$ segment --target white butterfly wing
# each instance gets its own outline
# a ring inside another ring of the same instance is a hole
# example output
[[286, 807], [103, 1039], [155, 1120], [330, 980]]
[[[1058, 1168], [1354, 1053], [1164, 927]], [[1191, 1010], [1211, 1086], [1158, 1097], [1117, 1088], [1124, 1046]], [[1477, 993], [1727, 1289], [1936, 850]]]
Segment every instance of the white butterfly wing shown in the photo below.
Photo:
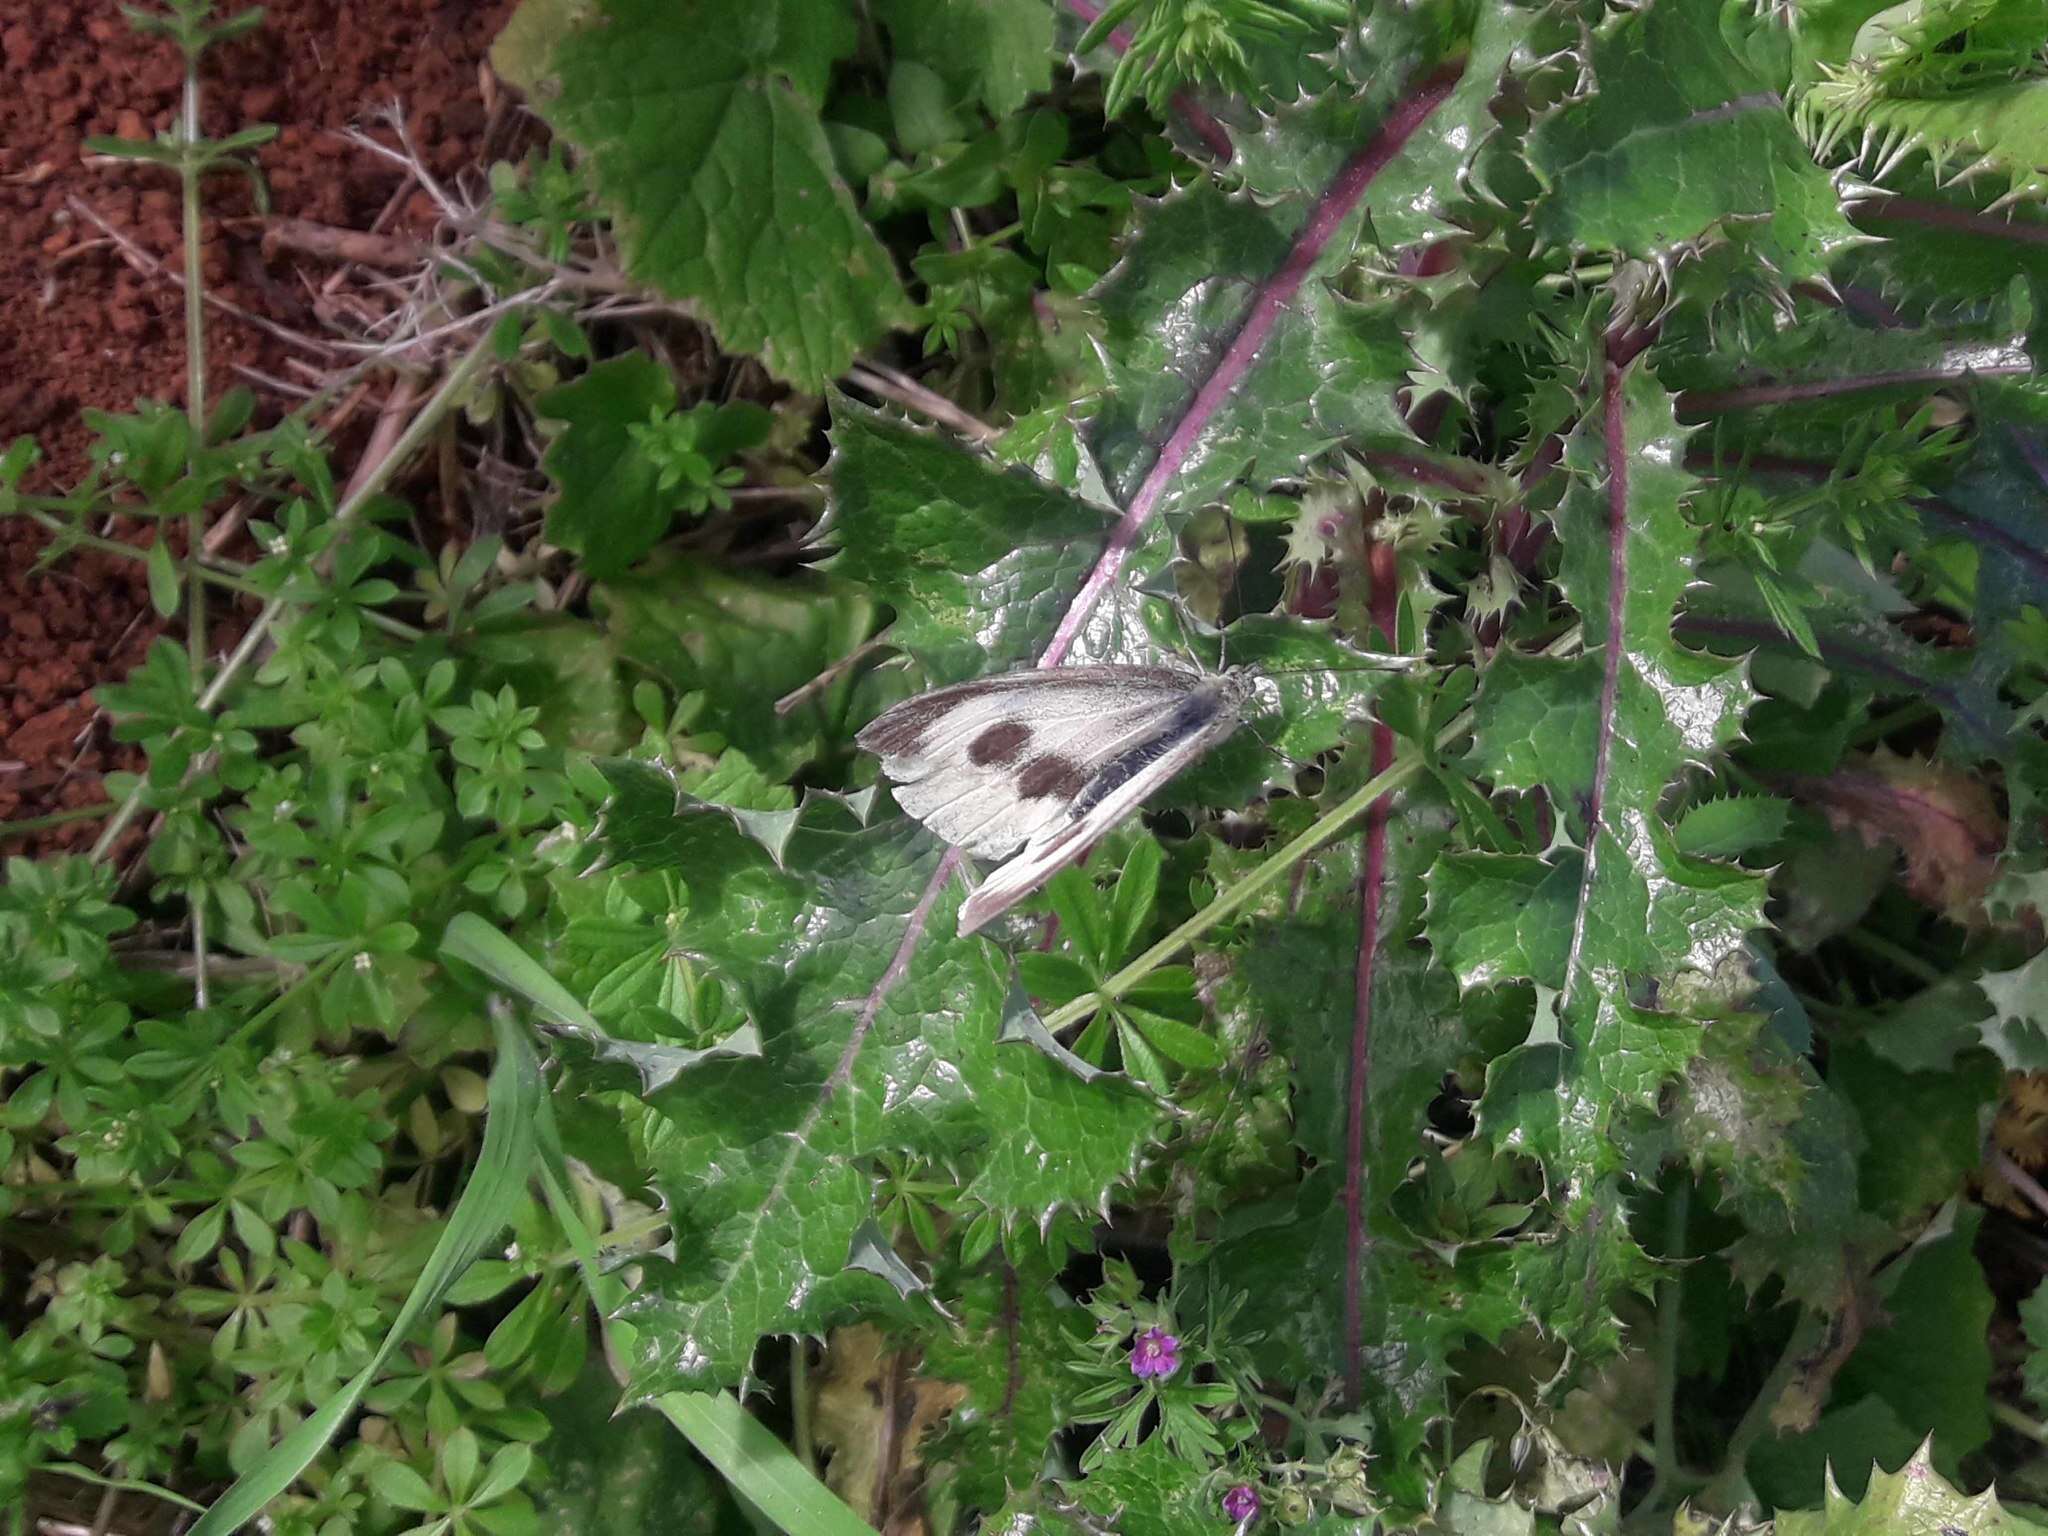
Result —
[[884, 772], [897, 783], [897, 803], [941, 838], [980, 857], [993, 858], [1024, 848], [973, 893], [960, 913], [960, 933], [971, 933], [1034, 890], [1235, 727], [1245, 692], [1234, 678], [1205, 678], [1164, 668], [1104, 666], [1021, 671], [931, 692], [897, 705], [859, 733], [858, 743], [881, 756]]

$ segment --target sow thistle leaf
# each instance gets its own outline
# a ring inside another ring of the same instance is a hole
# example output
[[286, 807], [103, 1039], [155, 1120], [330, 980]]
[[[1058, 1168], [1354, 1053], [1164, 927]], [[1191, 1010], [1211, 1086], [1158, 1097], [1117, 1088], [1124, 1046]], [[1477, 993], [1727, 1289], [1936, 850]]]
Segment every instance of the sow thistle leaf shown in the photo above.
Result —
[[[1877, 695], [1921, 697], [1940, 710], [1949, 728], [1943, 734], [1943, 751], [1971, 758], [2007, 756], [2012, 746], [2012, 711], [1976, 669], [1968, 652], [1919, 644], [1865, 605], [1826, 590], [1804, 613], [1823, 665]], [[1744, 654], [1764, 646], [1790, 651], [1798, 646], [1740, 571], [1716, 566], [1709, 579], [1689, 594], [1687, 609], [1676, 625], [1681, 636], [1729, 653]]]
[[1679, 506], [1690, 485], [1669, 397], [1645, 367], [1606, 364], [1564, 458], [1571, 479], [1553, 520], [1563, 544], [1558, 582], [1579, 612], [1590, 655], [1580, 658], [1505, 657], [1486, 670], [1476, 700], [1472, 766], [1500, 787], [1544, 791], [1560, 819], [1560, 841], [1547, 856], [1464, 854], [1442, 859], [1430, 877], [1429, 938], [1466, 987], [1508, 980], [1535, 981], [1542, 1006], [1528, 1045], [1493, 1064], [1479, 1121], [1501, 1143], [1541, 1156], [1563, 1194], [1567, 1235], [1521, 1255], [1525, 1284], [1548, 1287], [1579, 1321], [1562, 1332], [1579, 1344], [1617, 1341], [1601, 1295], [1646, 1282], [1647, 1264], [1628, 1232], [1620, 1185], [1634, 1171], [1623, 1131], [1655, 1110], [1664, 1084], [1685, 1071], [1702, 1045], [1698, 1020], [1650, 1005], [1652, 984], [1716, 970], [1763, 921], [1760, 876], [1682, 854], [1659, 806], [1681, 769], [1730, 743], [1754, 695], [1742, 665], [1680, 647], [1671, 629], [1697, 541]]
[[[1450, 36], [1443, 29], [1456, 13], [1383, 4], [1365, 6], [1326, 59], [1332, 77], [1303, 92], [1297, 102], [1243, 126], [1229, 170], [1262, 202], [1318, 199], [1369, 155], [1377, 137], [1410, 129], [1398, 155], [1374, 179], [1365, 217], [1370, 237], [1388, 251], [1441, 235], [1463, 198], [1463, 174], [1477, 147], [1497, 126], [1489, 110], [1511, 56], [1536, 22], [1537, 9], [1506, 2], [1480, 7], [1470, 36]], [[1408, 121], [1427, 102], [1435, 104], [1417, 130]]]
[[[957, 682], [1027, 664], [1038, 655], [1107, 539], [1107, 511], [1015, 467], [1006, 468], [931, 434], [842, 400], [835, 414], [832, 509], [824, 531], [838, 548], [828, 568], [832, 577], [857, 583], [894, 611], [888, 639], [915, 659], [931, 685]], [[1304, 759], [1337, 746], [1387, 677], [1410, 662], [1350, 647], [1328, 625], [1273, 615], [1247, 615], [1221, 635], [1194, 635], [1170, 598], [1172, 539], [1156, 525], [1073, 648], [1074, 661], [1205, 666], [1246, 665], [1260, 674], [1248, 727], [1165, 792], [1170, 804], [1244, 804], [1267, 787], [1279, 758]]]
[[[1391, 310], [1341, 298], [1329, 285], [1372, 229], [1385, 244], [1405, 244], [1449, 231], [1444, 214], [1466, 160], [1494, 124], [1486, 109], [1529, 13], [1489, 4], [1472, 39], [1442, 37], [1407, 8], [1380, 7], [1346, 47], [1346, 80], [1241, 135], [1233, 166], [1254, 196], [1231, 196], [1203, 180], [1145, 210], [1119, 264], [1098, 290], [1110, 385], [1090, 426], [1090, 440], [1118, 501], [1127, 504], [1163, 460], [1174, 472], [1160, 486], [1160, 510], [1172, 520], [1216, 498], [1242, 477], [1260, 489], [1294, 475], [1333, 445], [1382, 435], [1413, 441], [1393, 401], [1413, 356]], [[1198, 430], [1175, 436], [1183, 420], [1199, 421]]]
[[[1225, 194], [1204, 180], [1146, 210], [1119, 263], [1094, 295], [1104, 322], [1108, 386], [1089, 425], [1089, 441], [1120, 501], [1134, 494], [1205, 380], [1210, 380], [1259, 299], [1260, 286], [1289, 259], [1300, 216]], [[1393, 396], [1405, 381], [1412, 357], [1391, 312], [1338, 297], [1321, 276], [1312, 276], [1277, 317], [1243, 384], [1208, 417], [1162, 501], [1165, 515], [1175, 519], [1222, 495], [1242, 478], [1261, 488], [1298, 474], [1312, 459], [1359, 435], [1409, 437]]]
[[843, 371], [860, 349], [913, 315], [887, 251], [866, 226], [839, 175], [819, 115], [830, 67], [856, 44], [852, 15], [829, 0], [776, 0], [721, 12], [714, 21], [658, 0], [600, 0], [557, 40], [546, 65], [555, 89], [532, 92], [533, 101], [555, 130], [587, 152], [634, 276], [668, 293], [698, 302], [726, 351], [759, 355], [777, 376], [814, 391]]
[[601, 846], [648, 868], [672, 867], [695, 887], [718, 881], [718, 898], [693, 911], [688, 943], [730, 986], [761, 1034], [758, 1058], [705, 1060], [656, 1095], [611, 1098], [639, 1160], [676, 1225], [669, 1260], [648, 1262], [643, 1283], [620, 1314], [634, 1329], [630, 1388], [641, 1395], [740, 1380], [762, 1335], [820, 1330], [854, 1304], [883, 1312], [905, 1305], [888, 1282], [849, 1264], [870, 1212], [878, 1158], [899, 1154], [955, 1169], [966, 1200], [1008, 1219], [1037, 1224], [1058, 1207], [1096, 1208], [1134, 1169], [1161, 1111], [1137, 1093], [1079, 1083], [1036, 1052], [999, 1045], [996, 1035], [1008, 978], [990, 945], [949, 938], [959, 888], [948, 882], [928, 910], [920, 904], [943, 854], [935, 841], [900, 818], [870, 826], [836, 797], [814, 797], [800, 811], [778, 860], [727, 811], [707, 807], [676, 818], [684, 827], [669, 844], [638, 832], [660, 795], [648, 769], [609, 767], [636, 806], [610, 809]]
[[1934, 1469], [1930, 1445], [1925, 1444], [1892, 1473], [1872, 1468], [1864, 1495], [1855, 1500], [1843, 1493], [1833, 1472], [1828, 1475], [1824, 1506], [1817, 1510], [1779, 1512], [1774, 1523], [1776, 1536], [1888, 1536], [1907, 1530], [1954, 1532], [1961, 1536], [2042, 1536], [2048, 1527], [2004, 1508], [1993, 1491], [1966, 1496]]
[[1066, 1304], [1041, 1250], [1022, 1242], [1025, 1254], [987, 1264], [981, 1273], [944, 1277], [945, 1289], [959, 1326], [931, 1334], [925, 1346], [924, 1373], [966, 1388], [966, 1410], [953, 1418], [940, 1442], [927, 1448], [927, 1463], [953, 1467], [949, 1483], [966, 1506], [990, 1510], [1000, 1507], [1010, 1488], [1028, 1487], [1041, 1471], [1054, 1434], [1071, 1417], [1071, 1402], [1081, 1384], [1069, 1374], [1067, 1363], [1086, 1348], [1091, 1320], [1086, 1310]]
[[842, 399], [834, 408], [831, 508], [823, 530], [838, 549], [828, 568], [834, 576], [859, 584], [896, 613], [888, 638], [918, 661], [931, 685], [947, 684], [1025, 664], [1036, 657], [1083, 578], [1102, 552], [1110, 525], [1108, 513], [1019, 469], [1006, 470], [941, 438]]
[[[1357, 992], [1361, 919], [1356, 844], [1328, 851], [1306, 869], [1292, 912], [1253, 924], [1241, 965], [1254, 1015], [1270, 1022], [1275, 1046], [1293, 1067], [1296, 1139], [1315, 1169], [1292, 1197], [1227, 1214], [1208, 1285], [1215, 1291], [1288, 1299], [1264, 1313], [1260, 1363], [1278, 1379], [1307, 1383], [1341, 1379], [1377, 1412], [1389, 1444], [1413, 1444], [1442, 1398], [1451, 1351], [1474, 1338], [1493, 1341], [1524, 1318], [1503, 1250], [1419, 1244], [1387, 1206], [1414, 1159], [1425, 1154], [1426, 1114], [1453, 1065], [1476, 1045], [1461, 1022], [1452, 981], [1416, 944], [1423, 899], [1422, 874], [1444, 842], [1450, 820], [1439, 802], [1418, 794], [1406, 799], [1387, 829], [1378, 944], [1364, 1007]], [[1362, 1071], [1366, 1098], [1356, 1121], [1351, 1112], [1352, 1083]]]
[[1790, 281], [1823, 273], [1836, 253], [1865, 238], [1846, 220], [1830, 175], [1815, 164], [1773, 87], [1730, 50], [1721, 33], [1719, 0], [1663, 0], [1615, 20], [1594, 39], [1588, 64], [1598, 89], [1568, 101], [1538, 123], [1528, 139], [1528, 160], [1549, 187], [1535, 214], [1536, 233], [1550, 241], [1651, 259], [1715, 231], [1737, 239]]

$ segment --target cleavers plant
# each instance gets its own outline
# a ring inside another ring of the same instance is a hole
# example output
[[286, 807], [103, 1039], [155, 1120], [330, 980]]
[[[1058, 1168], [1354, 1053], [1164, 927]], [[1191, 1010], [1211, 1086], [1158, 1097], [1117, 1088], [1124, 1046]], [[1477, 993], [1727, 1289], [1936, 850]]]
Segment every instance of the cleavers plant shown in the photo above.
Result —
[[[30, 492], [31, 444], [0, 459], [0, 511], [148, 570], [160, 610], [234, 614], [224, 645], [194, 627], [98, 698], [146, 770], [114, 780], [93, 856], [12, 861], [0, 905], [0, 1079], [8, 1333], [0, 1363], [0, 1503], [99, 1516], [147, 1499], [311, 1536], [677, 1528], [1190, 1533], [1279, 1524], [1333, 1531], [2025, 1530], [2048, 1485], [2041, 1252], [2048, 894], [2048, 401], [2040, 381], [2048, 35], [2031, 0], [1382, 0], [1361, 4], [756, 0], [744, 6], [526, 0], [494, 55], [554, 137], [473, 193], [432, 180], [442, 243], [361, 371], [387, 380], [389, 424], [344, 476], [314, 403], [261, 428], [252, 396], [98, 417], [94, 472], [68, 493]], [[990, 934], [956, 936], [966, 863], [893, 810], [852, 734], [913, 689], [1079, 660], [1252, 666], [1251, 724]], [[439, 505], [435, 548], [395, 494], [429, 442], [478, 485], [545, 484], [544, 496]], [[204, 530], [243, 505], [253, 560], [209, 552]], [[177, 9], [194, 76], [222, 28]], [[187, 205], [213, 161], [184, 139]]]

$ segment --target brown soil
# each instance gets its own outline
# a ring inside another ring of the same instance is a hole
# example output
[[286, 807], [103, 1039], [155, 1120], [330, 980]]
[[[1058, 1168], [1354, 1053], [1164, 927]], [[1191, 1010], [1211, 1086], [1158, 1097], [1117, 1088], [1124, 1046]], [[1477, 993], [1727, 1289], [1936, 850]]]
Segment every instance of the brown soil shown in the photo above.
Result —
[[[128, 410], [142, 396], [184, 404], [183, 298], [174, 281], [142, 272], [75, 204], [89, 204], [147, 260], [182, 263], [178, 194], [172, 173], [88, 156], [82, 145], [90, 134], [145, 140], [172, 126], [182, 91], [182, 61], [170, 41], [137, 35], [113, 0], [21, 0], [0, 7], [0, 444], [33, 435], [45, 455], [28, 483], [44, 491], [73, 485], [89, 468], [85, 409]], [[423, 232], [435, 210], [393, 164], [341, 139], [339, 130], [359, 125], [392, 142], [373, 116], [394, 101], [403, 106], [414, 146], [437, 176], [447, 178], [498, 149], [506, 113], [486, 110], [483, 59], [513, 0], [272, 0], [259, 31], [209, 52], [202, 66], [204, 132], [217, 137], [261, 121], [279, 125], [279, 138], [257, 152], [275, 215], [351, 231]], [[0, 816], [13, 821], [103, 801], [102, 772], [137, 766], [132, 748], [113, 744], [89, 690], [126, 675], [164, 627], [150, 608], [140, 561], [74, 552], [54, 570], [33, 569], [47, 536], [24, 518], [0, 519]], [[330, 335], [332, 260], [265, 247], [246, 178], [226, 174], [208, 182], [204, 263], [209, 293], [304, 335]], [[217, 309], [208, 316], [208, 397], [250, 380], [237, 367], [302, 382], [312, 355]], [[88, 820], [3, 843], [10, 853], [80, 846], [98, 833]], [[265, 418], [295, 403], [285, 392], [254, 383]], [[146, 546], [149, 524], [112, 534]], [[233, 638], [232, 615], [214, 638]]]

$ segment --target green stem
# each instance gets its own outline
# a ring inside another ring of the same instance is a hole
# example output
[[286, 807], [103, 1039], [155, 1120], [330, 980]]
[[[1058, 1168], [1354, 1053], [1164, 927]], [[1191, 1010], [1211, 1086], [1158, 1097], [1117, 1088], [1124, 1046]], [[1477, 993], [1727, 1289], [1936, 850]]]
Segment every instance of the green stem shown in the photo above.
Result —
[[1770, 1428], [1771, 1417], [1780, 1397], [1799, 1371], [1807, 1355], [1824, 1335], [1828, 1322], [1822, 1314], [1804, 1309], [1771, 1373], [1725, 1444], [1721, 1465], [1700, 1496], [1702, 1505], [1711, 1509], [1732, 1509], [1746, 1486], [1745, 1465], [1749, 1449]]
[[140, 1480], [108, 1478], [77, 1464], [64, 1462], [45, 1462], [38, 1465], [36, 1470], [69, 1478], [113, 1492], [132, 1492], [156, 1498], [186, 1510], [203, 1514], [205, 1507], [171, 1490]]
[[2000, 1423], [2039, 1444], [2048, 1445], [2048, 1425], [2024, 1413], [2016, 1407], [1996, 1399], [1991, 1399], [1988, 1403], [1989, 1414]]
[[1682, 1325], [1683, 1267], [1691, 1189], [1690, 1182], [1681, 1177], [1666, 1209], [1664, 1263], [1673, 1267], [1658, 1288], [1655, 1367], [1657, 1374], [1653, 1429], [1655, 1479], [1648, 1498], [1654, 1507], [1682, 1476], [1676, 1451], [1675, 1414], [1678, 1369], [1677, 1364]]
[[791, 1341], [790, 1369], [793, 1418], [792, 1451], [798, 1461], [808, 1470], [815, 1472], [817, 1468], [813, 1428], [814, 1388], [809, 1378], [806, 1337], [799, 1335]]
[[1946, 979], [1946, 972], [1895, 942], [1858, 926], [1844, 931], [1842, 937], [1852, 945], [1891, 964], [1927, 985], [1934, 985]]
[[[451, 369], [434, 395], [427, 401], [381, 461], [377, 463], [335, 513], [335, 524], [348, 525], [359, 516], [364, 507], [381, 494], [402, 465], [431, 437], [447, 414], [465, 399], [471, 382], [492, 357], [491, 338], [487, 331]], [[213, 711], [242, 669], [251, 661], [286, 606], [283, 599], [273, 597], [267, 603], [196, 702], [202, 712]], [[143, 785], [138, 785], [122, 804], [90, 853], [94, 859], [105, 859], [125, 829], [141, 808]]]
[[[30, 511], [29, 516], [41, 526], [63, 534], [82, 546], [111, 555], [138, 561], [147, 560], [149, 550], [73, 528], [53, 515]], [[197, 572], [200, 578], [216, 586], [260, 599], [268, 595], [242, 573], [248, 568], [230, 561], [209, 559], [198, 563]], [[375, 609], [357, 610], [363, 621], [409, 644], [425, 639], [426, 631]], [[189, 570], [195, 563], [188, 559], [184, 563]]]
[[[1193, 943], [1204, 932], [1253, 903], [1263, 893], [1280, 882], [1302, 860], [1341, 835], [1381, 797], [1403, 788], [1422, 771], [1426, 758], [1413, 751], [1368, 782], [1249, 874], [1102, 983], [1100, 991], [1081, 995], [1045, 1017], [1043, 1023], [1049, 1031], [1058, 1032], [1095, 1012], [1105, 1000], [1114, 999]], [[1452, 722], [1438, 742], [1442, 746], [1471, 727], [1469, 712]]]
[[0, 827], [0, 835], [10, 839], [27, 835], [54, 827], [84, 820], [95, 819], [111, 814], [115, 808], [112, 801], [104, 801], [92, 805], [70, 808], [38, 817], [15, 821], [9, 821]]
[[[206, 426], [202, 220], [201, 202], [203, 163], [200, 157], [200, 106], [199, 53], [188, 50], [185, 71], [180, 164], [184, 251], [184, 285], [187, 358], [188, 475], [197, 481], [204, 451]], [[191, 563], [187, 591], [189, 652], [194, 677], [203, 676], [206, 644], [205, 590], [197, 564], [204, 548], [205, 506], [196, 499], [187, 514], [187, 557]]]
[[1938, 716], [1937, 708], [1924, 700], [1916, 699], [1907, 702], [1867, 723], [1853, 732], [1848, 739], [1851, 746], [1865, 746], [1881, 740], [1907, 725]]
[[[1209, 929], [1243, 909], [1286, 876], [1304, 858], [1339, 837], [1381, 797], [1402, 789], [1425, 768], [1428, 758], [1412, 750], [1275, 853], [1251, 873], [1106, 980], [1096, 992], [1084, 993], [1043, 1018], [1046, 1029], [1056, 1032], [1080, 1021], [1164, 964]], [[1440, 730], [1433, 745], [1439, 752], [1471, 731], [1474, 721], [1473, 711], [1467, 707]], [[1559, 656], [1578, 650], [1583, 641], [1583, 627], [1575, 624], [1542, 649], [1543, 656]]]

